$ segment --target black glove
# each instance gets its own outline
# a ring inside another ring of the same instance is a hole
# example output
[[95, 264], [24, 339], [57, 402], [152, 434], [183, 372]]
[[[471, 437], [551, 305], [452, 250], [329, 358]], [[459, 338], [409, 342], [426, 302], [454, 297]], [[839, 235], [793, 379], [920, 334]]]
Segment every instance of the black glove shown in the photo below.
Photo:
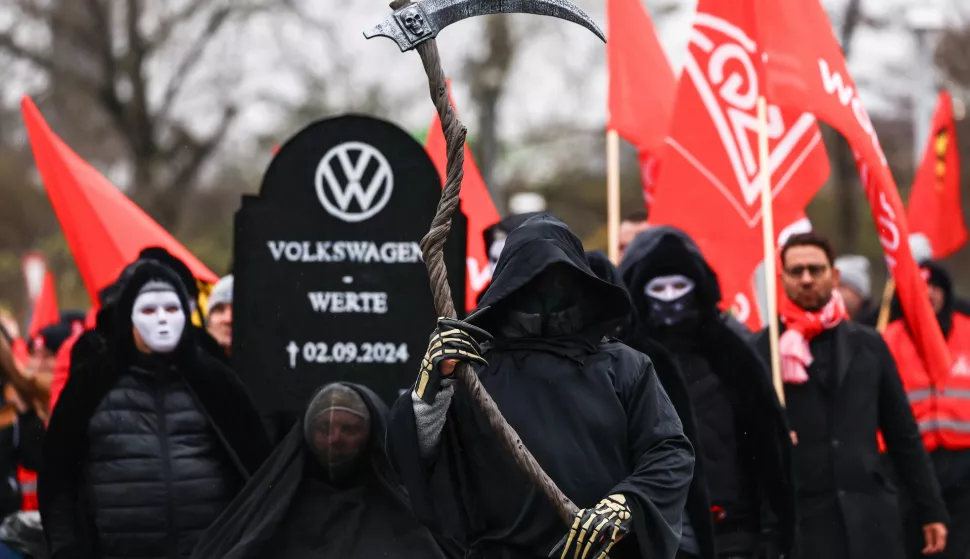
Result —
[[442, 377], [439, 364], [445, 360], [454, 360], [477, 363], [484, 366], [488, 363], [481, 355], [481, 348], [478, 340], [487, 341], [493, 339], [489, 333], [463, 321], [443, 317], [438, 319], [436, 330], [432, 333], [427, 351], [422, 361], [418, 380], [414, 389], [419, 398], [429, 404], [433, 404], [435, 396], [439, 390]]
[[609, 496], [600, 501], [595, 507], [578, 511], [568, 534], [548, 556], [553, 557], [560, 548], [563, 550], [559, 559], [608, 559], [612, 547], [630, 532], [632, 527], [632, 512], [627, 502], [626, 496], [618, 493]]

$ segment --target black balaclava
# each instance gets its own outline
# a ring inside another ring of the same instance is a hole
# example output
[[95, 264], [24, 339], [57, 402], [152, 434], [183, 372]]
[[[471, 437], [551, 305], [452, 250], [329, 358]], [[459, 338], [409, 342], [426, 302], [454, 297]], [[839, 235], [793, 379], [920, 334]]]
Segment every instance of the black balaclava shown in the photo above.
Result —
[[327, 480], [338, 485], [348, 480], [366, 458], [371, 426], [371, 415], [368, 407], [356, 390], [342, 384], [336, 383], [325, 387], [314, 397], [307, 409], [304, 419], [304, 437], [310, 451], [315, 458]]
[[681, 274], [658, 275], [644, 283], [643, 294], [645, 305], [643, 320], [646, 328], [659, 338], [679, 337], [695, 332], [700, 322], [701, 314], [695, 281]]
[[582, 276], [575, 269], [563, 264], [554, 264], [541, 272], [527, 284], [512, 295], [503, 306], [510, 319], [526, 327], [522, 329], [533, 335], [538, 334], [549, 336], [575, 334], [584, 323], [583, 307], [585, 283]]

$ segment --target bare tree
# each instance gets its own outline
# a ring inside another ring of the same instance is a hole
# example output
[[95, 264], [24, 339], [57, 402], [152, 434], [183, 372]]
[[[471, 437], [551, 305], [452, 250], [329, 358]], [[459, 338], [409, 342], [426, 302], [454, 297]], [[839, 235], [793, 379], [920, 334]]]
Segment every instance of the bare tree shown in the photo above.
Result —
[[[850, 146], [844, 137], [833, 129], [829, 128], [828, 141], [832, 175], [834, 179], [835, 196], [838, 214], [838, 238], [840, 242], [840, 250], [844, 252], [853, 252], [857, 250], [859, 234], [858, 199], [858, 174]], [[849, 59], [853, 37], [863, 18], [861, 7], [861, 0], [849, 0], [843, 12], [839, 32], [840, 41], [846, 60]]]
[[[185, 195], [195, 186], [201, 172], [223, 140], [239, 109], [234, 102], [226, 102], [215, 116], [211, 130], [203, 133], [195, 130], [188, 118], [178, 115], [177, 104], [185, 96], [209, 46], [231, 19], [245, 17], [260, 7], [251, 0], [193, 0], [154, 2], [143, 0], [8, 0], [14, 12], [11, 25], [0, 27], [0, 52], [29, 63], [49, 79], [52, 104], [59, 104], [75, 118], [88, 118], [92, 126], [84, 132], [95, 134], [99, 124], [113, 132], [124, 151], [123, 160], [130, 166], [132, 178], [128, 193], [145, 206], [164, 227], [174, 228], [178, 223]], [[29, 41], [38, 33], [24, 34], [23, 29], [46, 30], [50, 41]], [[159, 67], [173, 69], [169, 72], [158, 72]]]
[[498, 134], [498, 106], [504, 93], [509, 73], [516, 51], [516, 41], [507, 15], [495, 15], [484, 19], [484, 52], [480, 57], [468, 59], [465, 67], [464, 76], [471, 89], [472, 98], [478, 108], [476, 159], [484, 180], [500, 213], [504, 211], [505, 201], [504, 193], [495, 180], [495, 170], [500, 154], [500, 144]]

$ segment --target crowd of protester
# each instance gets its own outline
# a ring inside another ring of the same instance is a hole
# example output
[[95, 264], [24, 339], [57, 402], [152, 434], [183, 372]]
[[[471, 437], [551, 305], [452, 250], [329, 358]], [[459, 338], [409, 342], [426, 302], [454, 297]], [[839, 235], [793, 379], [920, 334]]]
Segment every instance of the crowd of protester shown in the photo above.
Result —
[[[24, 342], [27, 361], [4, 368], [0, 413], [0, 558], [457, 557], [507, 559], [540, 557], [817, 558], [966, 558], [970, 550], [970, 305], [958, 297], [948, 270], [912, 241], [953, 365], [948, 379], [930, 378], [896, 299], [874, 290], [866, 257], [834, 254], [828, 240], [814, 233], [794, 234], [780, 247], [782, 402], [772, 384], [768, 331], [751, 332], [723, 309], [719, 280], [694, 241], [677, 229], [652, 225], [639, 213], [624, 218], [620, 230], [622, 261], [616, 268], [602, 252], [586, 252], [567, 226], [544, 213], [509, 217], [485, 232], [493, 274], [477, 311], [464, 320], [439, 321], [414, 385], [390, 408], [367, 387], [339, 381], [319, 388], [300, 418], [284, 427], [269, 426], [232, 368], [233, 275], [203, 292], [184, 264], [163, 249], [147, 248], [100, 294], [97, 313], [63, 312], [60, 321], [23, 340], [13, 322], [0, 326], [6, 350]], [[550, 477], [581, 508], [571, 529], [522, 474], [453, 376], [457, 360], [471, 363], [501, 410]]]

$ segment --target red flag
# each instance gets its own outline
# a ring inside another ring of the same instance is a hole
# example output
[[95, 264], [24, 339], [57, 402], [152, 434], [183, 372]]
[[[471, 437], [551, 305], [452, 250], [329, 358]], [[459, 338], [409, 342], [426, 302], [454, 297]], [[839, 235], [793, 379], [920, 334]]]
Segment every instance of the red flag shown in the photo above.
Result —
[[[469, 148], [466, 142], [464, 156], [464, 174], [460, 196], [461, 208], [468, 220], [467, 241], [467, 252], [466, 309], [470, 311], [476, 307], [478, 294], [488, 285], [490, 274], [483, 233], [486, 228], [499, 221], [499, 215]], [[426, 150], [434, 163], [442, 180], [442, 187], [447, 173], [447, 156], [445, 139], [439, 117], [436, 112], [426, 140]], [[450, 79], [448, 82], [450, 95]]]
[[124, 266], [135, 260], [142, 249], [151, 246], [162, 247], [185, 263], [197, 279], [211, 283], [218, 282], [218, 277], [105, 178], [76, 154], [52, 132], [32, 101], [26, 95], [22, 101], [22, 111], [38, 169], [56, 215], [93, 305], [98, 306], [97, 292], [114, 282]]
[[30, 358], [30, 350], [26, 339], [18, 337], [19, 338], [14, 339], [11, 345], [11, 350], [14, 358], [18, 365], [22, 367], [26, 367]]
[[[727, 307], [735, 302], [735, 294], [742, 294], [753, 312], [756, 302], [751, 297], [752, 274], [764, 257], [762, 234], [756, 101], [759, 95], [757, 66], [761, 55], [743, 2], [701, 0], [689, 43], [670, 134], [651, 215], [651, 223], [672, 225], [687, 232], [697, 243], [718, 275]], [[828, 158], [813, 114], [770, 105], [768, 113], [769, 156], [776, 233], [801, 217], [807, 205], [829, 175]]]
[[677, 89], [675, 76], [658, 38], [655, 28], [641, 0], [607, 0], [607, 50], [609, 85], [608, 127], [638, 148], [645, 200], [648, 207], [652, 203], [653, 189], [658, 173], [659, 160], [672, 116]]
[[38, 334], [39, 330], [51, 325], [57, 324], [60, 320], [60, 315], [58, 306], [54, 281], [52, 274], [49, 271], [45, 273], [41, 290], [36, 302], [32, 311], [30, 324], [28, 328], [28, 337], [32, 338]]
[[962, 247], [969, 237], [965, 225], [961, 197], [961, 170], [955, 123], [952, 110], [952, 99], [947, 91], [941, 91], [921, 164], [917, 172], [909, 199], [907, 213], [911, 232], [924, 234], [930, 242], [934, 259], [941, 259], [951, 255]]
[[928, 370], [933, 378], [944, 379], [951, 369], [949, 353], [927, 295], [927, 290], [907, 241], [910, 231], [899, 193], [872, 125], [847, 69], [845, 60], [826, 14], [817, 0], [752, 0], [756, 6], [757, 27], [767, 55], [764, 71], [768, 99], [775, 103], [810, 111], [840, 131], [853, 148], [864, 188], [872, 210], [889, 270], [893, 275], [907, 322], [919, 347]]

